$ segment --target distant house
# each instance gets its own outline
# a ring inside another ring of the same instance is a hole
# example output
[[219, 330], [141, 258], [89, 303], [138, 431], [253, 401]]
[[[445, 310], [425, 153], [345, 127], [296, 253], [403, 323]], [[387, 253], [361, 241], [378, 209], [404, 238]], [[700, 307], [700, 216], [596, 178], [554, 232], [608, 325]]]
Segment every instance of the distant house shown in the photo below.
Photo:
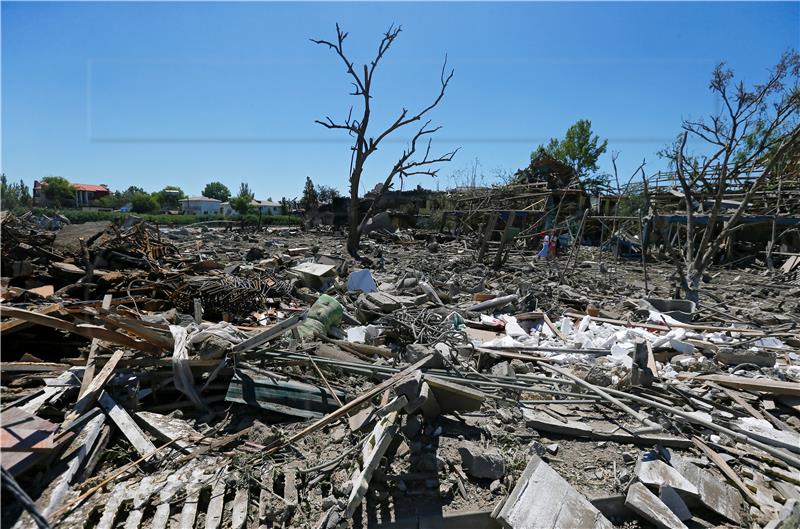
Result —
[[222, 202], [217, 199], [201, 196], [194, 196], [179, 200], [180, 208], [183, 213], [208, 215], [211, 214], [220, 214]]
[[237, 213], [232, 207], [230, 203], [231, 202], [222, 202], [220, 205], [220, 212], [221, 214], [226, 216], [233, 215], [237, 214]]
[[[76, 207], [94, 206], [95, 201], [105, 196], [110, 195], [111, 191], [105, 184], [88, 184], [72, 183], [71, 186], [75, 195], [75, 203]], [[33, 188], [33, 200], [36, 205], [48, 205], [48, 200], [45, 195], [45, 191], [47, 187], [47, 182], [35, 180]]]
[[253, 200], [251, 203], [252, 206], [258, 210], [261, 214], [266, 215], [281, 215], [281, 204], [268, 200]]
[[[250, 205], [253, 210], [262, 214], [263, 215], [280, 215], [282, 210], [281, 204], [268, 200], [254, 200], [251, 201]], [[223, 202], [221, 205], [221, 212], [225, 215], [238, 215], [238, 212], [233, 208], [229, 202]]]

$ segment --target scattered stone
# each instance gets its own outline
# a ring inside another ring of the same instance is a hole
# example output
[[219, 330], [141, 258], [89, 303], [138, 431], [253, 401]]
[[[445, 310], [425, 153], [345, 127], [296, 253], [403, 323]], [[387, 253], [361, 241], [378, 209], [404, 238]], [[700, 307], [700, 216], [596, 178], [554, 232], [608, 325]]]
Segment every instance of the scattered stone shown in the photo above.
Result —
[[505, 464], [504, 460], [498, 451], [494, 448], [486, 449], [474, 443], [468, 442], [464, 442], [457, 448], [462, 459], [462, 466], [467, 474], [474, 478], [495, 480], [501, 478], [505, 475]]
[[542, 458], [547, 453], [547, 449], [542, 443], [537, 440], [533, 440], [528, 446], [528, 450], [529, 454], [534, 455], [534, 454]]
[[336, 427], [331, 433], [330, 438], [332, 443], [340, 443], [346, 438], [347, 434], [345, 428], [341, 427]]

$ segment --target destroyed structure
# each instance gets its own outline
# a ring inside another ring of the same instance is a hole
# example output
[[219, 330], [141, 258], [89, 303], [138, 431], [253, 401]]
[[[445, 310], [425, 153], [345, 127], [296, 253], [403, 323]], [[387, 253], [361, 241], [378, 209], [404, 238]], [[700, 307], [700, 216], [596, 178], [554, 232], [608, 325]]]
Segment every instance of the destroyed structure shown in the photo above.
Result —
[[[788, 172], [778, 186], [767, 185], [704, 283], [700, 304], [674, 298], [674, 267], [664, 256], [665, 246], [686, 239], [683, 205], [665, 174], [650, 180], [649, 203], [630, 210], [621, 195], [593, 201], [565, 165], [541, 157], [507, 186], [436, 193], [413, 192], [418, 199], [392, 204], [390, 191], [362, 241], [360, 261], [350, 256], [338, 227], [248, 229], [200, 225], [169, 229], [135, 221], [71, 225], [55, 217], [2, 215], [2, 407], [3, 527], [178, 528], [313, 527], [604, 528], [797, 527], [800, 516], [800, 286], [798, 282], [797, 173]], [[553, 231], [563, 243], [554, 259], [537, 259], [543, 231]], [[771, 241], [777, 269], [769, 273], [764, 256]], [[698, 191], [696, 216], [703, 212], [704, 191]]]

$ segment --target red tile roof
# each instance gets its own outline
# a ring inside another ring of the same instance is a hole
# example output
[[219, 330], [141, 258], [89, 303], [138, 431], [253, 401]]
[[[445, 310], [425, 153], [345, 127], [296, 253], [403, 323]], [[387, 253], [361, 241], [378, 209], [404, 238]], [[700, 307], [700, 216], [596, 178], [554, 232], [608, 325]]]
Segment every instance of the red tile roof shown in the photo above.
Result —
[[110, 190], [106, 186], [102, 185], [86, 184], [72, 183], [72, 188], [79, 191], [96, 192], [107, 192]]

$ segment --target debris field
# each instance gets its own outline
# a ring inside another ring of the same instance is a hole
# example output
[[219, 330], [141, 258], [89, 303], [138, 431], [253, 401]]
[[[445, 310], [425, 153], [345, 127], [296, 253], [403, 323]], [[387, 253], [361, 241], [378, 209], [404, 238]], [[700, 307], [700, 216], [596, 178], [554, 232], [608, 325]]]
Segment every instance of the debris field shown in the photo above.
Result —
[[358, 259], [346, 252], [346, 235], [330, 227], [245, 229], [228, 222], [167, 229], [144, 222], [67, 224], [58, 220], [3, 212], [2, 223], [2, 527], [170, 528], [407, 527], [546, 529], [764, 527], [786, 529], [800, 525], [800, 285], [796, 270], [766, 274], [758, 266], [710, 268], [700, 303], [674, 299], [671, 263], [612, 257], [596, 247], [572, 246], [551, 260], [536, 259], [537, 248], [518, 244], [501, 259], [492, 259], [478, 235], [429, 229], [375, 230], [363, 239]]

